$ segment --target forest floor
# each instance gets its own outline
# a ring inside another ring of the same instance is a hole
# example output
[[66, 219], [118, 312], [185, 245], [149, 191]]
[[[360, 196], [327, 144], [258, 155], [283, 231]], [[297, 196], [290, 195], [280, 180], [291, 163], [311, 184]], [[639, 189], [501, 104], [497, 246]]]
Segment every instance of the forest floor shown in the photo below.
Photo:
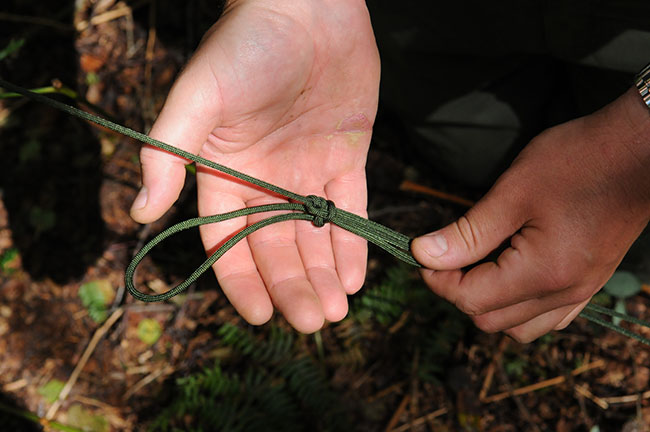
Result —
[[[254, 336], [256, 346], [272, 338], [276, 328], [292, 340], [291, 354], [311, 359], [326, 380], [327, 391], [339, 398], [355, 431], [650, 431], [650, 349], [579, 319], [562, 332], [554, 332], [531, 344], [521, 345], [500, 334], [488, 335], [476, 330], [468, 320], [421, 287], [416, 270], [406, 269], [377, 249], [371, 247], [366, 285], [351, 300], [351, 316], [310, 336], [295, 334], [280, 315], [256, 330], [246, 326], [226, 300], [213, 275], [205, 275], [184, 294], [164, 303], [142, 304], [124, 293], [124, 270], [134, 253], [152, 236], [173, 223], [196, 215], [195, 183], [191, 174], [176, 205], [157, 223], [141, 226], [129, 219], [128, 210], [140, 186], [139, 143], [22, 99], [0, 100], [0, 422], [2, 430], [57, 430], [57, 421], [73, 430], [120, 431], [145, 430], [165, 406], [172, 403], [177, 382], [219, 362], [243, 375], [246, 363], [233, 364], [233, 347], [219, 338], [230, 325]], [[148, 131], [175, 77], [203, 33], [219, 14], [210, 2], [199, 0], [177, 3], [160, 0], [48, 2], [14, 0], [0, 6], [0, 52], [12, 42], [24, 41], [22, 46], [0, 58], [0, 76], [25, 87], [71, 88], [89, 107], [97, 106], [134, 129]], [[434, 230], [462, 215], [467, 208], [453, 197], [476, 201], [483, 193], [453, 184], [428, 172], [403, 143], [403, 132], [390, 114], [380, 111], [368, 161], [369, 213], [372, 219], [411, 236]], [[183, 280], [204, 257], [197, 232], [175, 236], [142, 263], [136, 279], [159, 293]], [[650, 289], [647, 285], [627, 310], [635, 316], [650, 318]], [[180, 415], [171, 422], [182, 429], [191, 427], [194, 417]], [[436, 191], [451, 195], [452, 199], [435, 196]], [[29, 413], [36, 416], [30, 421], [20, 420]], [[313, 430], [297, 424], [295, 430]]]

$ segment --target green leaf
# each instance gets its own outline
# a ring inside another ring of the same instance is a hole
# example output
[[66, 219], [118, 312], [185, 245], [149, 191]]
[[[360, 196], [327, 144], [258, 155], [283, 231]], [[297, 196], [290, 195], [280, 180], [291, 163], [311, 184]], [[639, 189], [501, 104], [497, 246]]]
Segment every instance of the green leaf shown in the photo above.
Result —
[[0, 62], [9, 56], [18, 52], [25, 42], [25, 39], [20, 38], [16, 40], [12, 39], [9, 43], [4, 49], [0, 50]]
[[162, 334], [162, 329], [158, 321], [151, 319], [144, 319], [139, 322], [137, 330], [137, 334], [140, 340], [148, 345], [152, 345], [156, 343]]
[[616, 271], [605, 285], [604, 289], [608, 294], [621, 299], [627, 298], [635, 295], [641, 291], [642, 284], [639, 278], [630, 272], [624, 271]]
[[10, 275], [16, 271], [20, 267], [20, 262], [18, 250], [15, 248], [10, 248], [0, 255], [0, 271], [8, 275]]
[[86, 75], [85, 80], [87, 85], [91, 85], [96, 84], [100, 82], [100, 78], [98, 76], [95, 72], [88, 72]]
[[75, 426], [87, 432], [109, 432], [110, 429], [108, 421], [100, 415], [96, 415], [85, 409], [80, 404], [72, 405], [67, 412], [68, 422], [71, 426]]
[[79, 290], [79, 296], [81, 299], [84, 306], [88, 311], [89, 315], [95, 322], [100, 323], [104, 321], [107, 317], [107, 305], [113, 301], [114, 295], [114, 291], [109, 281], [104, 279], [100, 279], [83, 284]]
[[48, 403], [52, 403], [56, 401], [59, 395], [65, 384], [61, 380], [53, 379], [38, 389], [38, 393], [45, 398]]

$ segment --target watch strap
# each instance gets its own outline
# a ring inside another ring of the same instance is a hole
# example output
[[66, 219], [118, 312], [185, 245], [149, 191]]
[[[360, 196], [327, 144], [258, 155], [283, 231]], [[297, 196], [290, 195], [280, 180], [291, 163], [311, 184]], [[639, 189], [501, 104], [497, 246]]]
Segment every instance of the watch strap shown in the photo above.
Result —
[[650, 110], [650, 64], [647, 64], [642, 70], [636, 77], [635, 83], [642, 98], [644, 102]]

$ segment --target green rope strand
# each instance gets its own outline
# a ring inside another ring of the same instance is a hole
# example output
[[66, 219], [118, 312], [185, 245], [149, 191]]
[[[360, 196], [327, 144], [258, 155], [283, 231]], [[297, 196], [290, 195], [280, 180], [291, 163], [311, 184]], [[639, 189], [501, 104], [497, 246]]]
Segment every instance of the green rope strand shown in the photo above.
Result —
[[594, 304], [589, 303], [584, 309], [597, 313], [605, 314], [606, 315], [619, 318], [622, 320], [639, 325], [645, 327], [650, 328], [650, 322], [642, 320], [626, 314], [607, 308]]
[[[152, 146], [221, 172], [297, 202], [247, 208], [219, 215], [192, 219], [175, 225], [165, 230], [144, 246], [135, 256], [125, 272], [125, 284], [130, 293], [137, 299], [148, 302], [165, 300], [183, 291], [233, 246], [252, 232], [274, 223], [291, 220], [309, 220], [320, 228], [326, 223], [331, 223], [360, 236], [410, 265], [421, 267], [410, 253], [410, 238], [387, 227], [336, 207], [332, 201], [313, 195], [303, 196], [188, 152], [111, 121], [7, 82], [0, 78], [1, 87], [77, 117], [94, 123]], [[243, 229], [221, 246], [183, 282], [163, 294], [151, 295], [140, 292], [135, 286], [133, 281], [135, 270], [146, 254], [159, 243], [168, 237], [183, 230], [247, 215], [269, 211], [283, 211], [300, 212], [273, 216]]]
[[[625, 328], [619, 325], [614, 324], [601, 318], [587, 310], [583, 310], [580, 314], [580, 316], [601, 326], [609, 329], [625, 336], [636, 340], [646, 345], [650, 346], [650, 339], [643, 336]], [[633, 318], [626, 315], [620, 314], [625, 316], [626, 318], [619, 317], [628, 321], [630, 321], [627, 318]], [[584, 309], [591, 309], [592, 304], [590, 304]], [[608, 309], [607, 315], [610, 314]]]
[[[128, 290], [136, 299], [147, 302], [166, 300], [180, 293], [193, 283], [233, 246], [250, 234], [268, 225], [291, 220], [301, 220], [310, 221], [320, 228], [326, 223], [331, 223], [360, 236], [383, 249], [397, 258], [413, 266], [422, 267], [413, 257], [410, 247], [410, 238], [387, 227], [336, 207], [333, 202], [314, 195], [303, 196], [175, 147], [113, 122], [7, 82], [0, 78], [0, 87], [47, 105], [84, 120], [89, 121], [152, 146], [208, 167], [272, 192], [295, 202], [290, 202], [245, 208], [222, 214], [190, 219], [171, 226], [149, 241], [134, 257], [125, 272], [125, 283]], [[253, 214], [271, 211], [285, 211], [289, 213], [272, 216], [242, 229], [224, 243], [193, 272], [187, 279], [165, 293], [153, 295], [143, 293], [135, 287], [134, 278], [136, 268], [149, 251], [170, 236], [185, 230], [207, 224], [216, 223]], [[589, 304], [579, 315], [593, 322], [650, 346], [650, 340], [629, 330], [598, 317], [596, 313], [617, 317], [629, 322], [650, 328], [650, 323], [600, 306]]]

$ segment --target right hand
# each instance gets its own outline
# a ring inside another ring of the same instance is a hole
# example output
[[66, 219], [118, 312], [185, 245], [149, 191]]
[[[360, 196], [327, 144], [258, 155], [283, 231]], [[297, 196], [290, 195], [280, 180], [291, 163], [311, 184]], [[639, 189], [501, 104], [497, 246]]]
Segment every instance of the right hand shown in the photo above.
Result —
[[[379, 77], [379, 57], [364, 0], [240, 0], [231, 2], [220, 20], [208, 31], [198, 49], [174, 85], [150, 135], [155, 138], [302, 195], [315, 194], [334, 201], [338, 207], [365, 217], [366, 207], [365, 161], [377, 106]], [[347, 295], [356, 292], [364, 281], [367, 256], [366, 241], [335, 226], [315, 227], [306, 221], [277, 223], [253, 234], [233, 248], [213, 266], [223, 291], [240, 314], [252, 324], [262, 324], [271, 317], [274, 304], [297, 330], [308, 333], [320, 329], [325, 320], [336, 321], [347, 315]], [[148, 223], [160, 218], [178, 197], [185, 179], [184, 159], [146, 145], [141, 152], [143, 187], [130, 212], [137, 222]], [[265, 191], [243, 184], [205, 167], [197, 167], [198, 211], [203, 216], [284, 200]], [[230, 235], [264, 216], [251, 216], [200, 228], [205, 250], [212, 251]]]

